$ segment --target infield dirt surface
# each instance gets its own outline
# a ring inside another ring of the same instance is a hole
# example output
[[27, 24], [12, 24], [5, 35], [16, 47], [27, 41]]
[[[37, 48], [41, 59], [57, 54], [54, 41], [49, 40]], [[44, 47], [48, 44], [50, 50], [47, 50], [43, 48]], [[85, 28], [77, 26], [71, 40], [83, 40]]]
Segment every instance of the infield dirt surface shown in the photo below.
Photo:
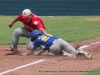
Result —
[[[45, 53], [40, 56], [31, 55], [29, 56], [19, 56], [19, 54], [13, 55], [5, 55], [6, 51], [10, 49], [9, 46], [10, 45], [0, 45], [0, 74], [2, 71], [2, 75], [83, 75], [89, 71], [98, 67], [100, 67], [100, 43], [96, 43], [99, 42], [100, 42], [100, 37], [98, 38], [92, 39], [80, 42], [69, 43], [74, 47], [78, 47], [79, 46], [81, 47], [85, 45], [89, 45], [93, 43], [94, 43], [94, 44], [83, 49], [85, 50], [91, 54], [92, 55], [92, 59], [91, 60], [86, 58], [85, 56], [81, 55], [80, 55], [76, 58], [72, 58], [65, 56], [58, 56], [52, 55], [52, 53], [45, 52]], [[19, 53], [23, 53], [29, 51], [26, 49], [26, 45], [18, 45], [18, 47]], [[44, 61], [25, 67], [23, 67], [19, 69], [14, 70], [14, 68], [27, 64], [37, 61], [39, 61], [40, 60], [44, 60]], [[8, 71], [11, 70], [13, 71]]]

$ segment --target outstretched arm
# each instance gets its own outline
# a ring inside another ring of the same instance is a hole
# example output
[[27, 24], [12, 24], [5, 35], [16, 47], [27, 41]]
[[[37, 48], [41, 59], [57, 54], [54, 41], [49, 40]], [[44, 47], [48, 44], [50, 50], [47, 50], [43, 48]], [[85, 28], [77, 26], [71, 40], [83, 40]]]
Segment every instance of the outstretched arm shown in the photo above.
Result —
[[29, 55], [32, 55], [34, 51], [35, 50], [31, 50], [27, 53], [26, 52], [27, 57]]
[[14, 23], [19, 21], [19, 20], [17, 16], [10, 24], [9, 22], [9, 27], [11, 28], [12, 27]]
[[47, 34], [46, 30], [45, 30], [42, 28], [39, 29], [42, 33]]
[[29, 52], [27, 53], [23, 53], [19, 55], [21, 56], [28, 56], [33, 54], [34, 50], [29, 50]]

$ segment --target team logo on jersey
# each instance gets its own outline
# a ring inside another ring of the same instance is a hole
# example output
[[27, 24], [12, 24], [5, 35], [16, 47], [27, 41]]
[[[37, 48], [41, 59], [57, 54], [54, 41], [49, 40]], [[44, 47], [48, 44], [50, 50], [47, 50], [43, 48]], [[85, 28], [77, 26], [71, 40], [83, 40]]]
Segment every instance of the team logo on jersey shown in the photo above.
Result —
[[38, 22], [36, 21], [35, 20], [34, 25], [38, 25]]

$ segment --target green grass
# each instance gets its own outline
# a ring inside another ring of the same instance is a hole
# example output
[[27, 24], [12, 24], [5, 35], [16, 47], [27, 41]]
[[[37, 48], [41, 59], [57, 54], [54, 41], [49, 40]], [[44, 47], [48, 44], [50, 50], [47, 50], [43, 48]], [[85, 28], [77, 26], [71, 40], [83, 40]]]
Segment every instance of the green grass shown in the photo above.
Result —
[[[100, 24], [99, 26], [100, 22], [100, 21], [91, 21], [84, 19], [87, 18], [91, 18], [96, 17], [94, 18], [100, 17], [100, 16], [54, 16], [56, 17], [51, 18], [53, 17], [41, 17], [43, 20], [46, 27], [47, 32], [53, 35], [55, 35], [60, 37], [69, 42], [80, 41], [87, 40], [93, 38], [99, 37], [100, 35]], [[11, 42], [12, 37], [14, 29], [20, 27], [24, 26], [23, 25], [21, 22], [15, 23], [13, 27], [11, 28], [8, 27], [8, 24], [17, 16], [0, 16], [0, 36], [1, 34], [0, 38], [1, 42], [0, 40], [0, 44], [10, 44]], [[20, 44], [26, 44], [28, 41], [28, 39], [26, 38], [20, 38], [19, 43]]]
[[47, 28], [47, 31], [52, 34], [55, 35], [59, 36], [66, 40], [67, 41], [71, 42], [74, 41], [80, 41], [89, 39], [97, 37], [99, 37], [100, 35], [98, 32], [100, 31], [100, 24], [99, 26], [100, 21], [88, 21], [84, 19], [89, 17], [87, 16], [77, 16], [79, 17], [75, 16], [67, 16], [69, 17], [65, 16], [67, 17], [56, 17], [49, 19], [51, 18], [47, 19], [44, 19], [45, 24]]
[[90, 71], [84, 75], [100, 75], [100, 68], [96, 68], [98, 69], [95, 69], [91, 71]]
[[[56, 17], [51, 18], [53, 17], [41, 17], [43, 20], [46, 27], [47, 32], [53, 35], [59, 36], [60, 37], [69, 42], [82, 41], [98, 37], [100, 37], [100, 21], [94, 21], [86, 20], [86, 18], [100, 18], [100, 16], [54, 16]], [[8, 24], [17, 16], [0, 16], [0, 44], [10, 44], [11, 42], [12, 37], [14, 29], [16, 28], [23, 27], [23, 24], [21, 22], [15, 23], [13, 27], [11, 28], [8, 27]], [[21, 37], [19, 41], [19, 44], [26, 44], [28, 41], [28, 39], [23, 37], [23, 38]], [[100, 73], [100, 72], [90, 72], [86, 74], [84, 75], [99, 75]], [[99, 67], [99, 69], [95, 69], [99, 71], [100, 69]], [[93, 71], [95, 71], [94, 69]]]

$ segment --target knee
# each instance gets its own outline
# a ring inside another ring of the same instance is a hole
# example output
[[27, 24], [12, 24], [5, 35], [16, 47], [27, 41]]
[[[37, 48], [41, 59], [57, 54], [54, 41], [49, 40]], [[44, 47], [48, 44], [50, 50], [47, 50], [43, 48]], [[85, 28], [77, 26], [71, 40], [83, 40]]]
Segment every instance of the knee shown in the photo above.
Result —
[[21, 32], [20, 28], [16, 28], [18, 29], [15, 29], [13, 34], [16, 35], [20, 35], [21, 33]]
[[20, 32], [18, 31], [20, 31], [18, 27], [17, 29], [15, 29], [13, 34], [17, 34], [17, 36]]

